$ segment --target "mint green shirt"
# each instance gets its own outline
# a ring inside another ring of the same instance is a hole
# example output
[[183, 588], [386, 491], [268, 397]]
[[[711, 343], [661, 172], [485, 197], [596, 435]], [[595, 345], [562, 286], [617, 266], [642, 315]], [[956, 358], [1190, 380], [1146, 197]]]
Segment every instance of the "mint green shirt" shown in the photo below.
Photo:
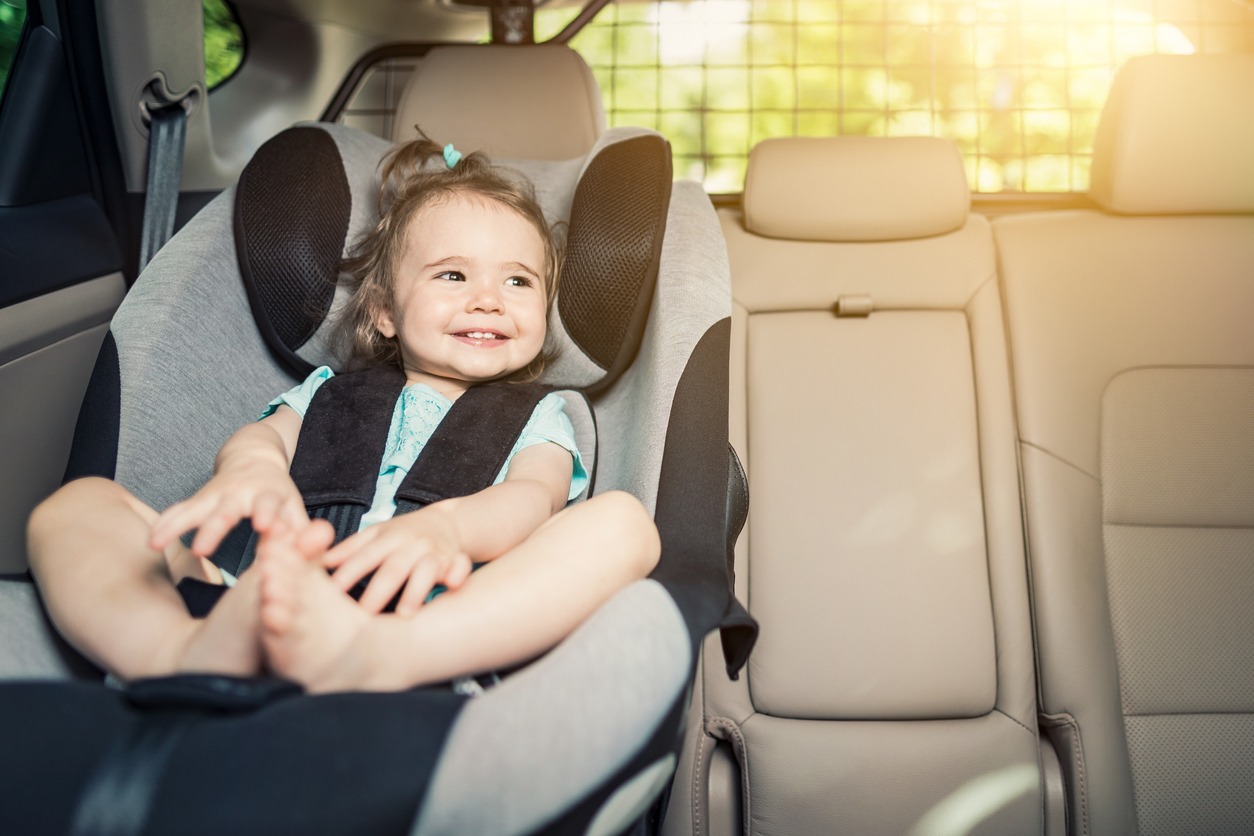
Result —
[[[396, 510], [395, 493], [436, 428], [454, 402], [424, 384], [412, 384], [404, 387], [394, 409], [371, 507], [363, 516], [359, 530], [391, 518]], [[522, 449], [546, 442], [556, 443], [572, 454], [573, 470], [568, 500], [577, 497], [588, 483], [588, 476], [575, 442], [573, 428], [564, 411], [565, 400], [551, 392], [538, 403], [493, 484], [498, 484], [504, 480], [514, 456]], [[302, 383], [271, 401], [260, 417], [268, 417], [282, 404], [288, 405], [303, 418], [311, 400], [320, 386], [335, 374], [328, 366], [321, 366], [313, 371]]]

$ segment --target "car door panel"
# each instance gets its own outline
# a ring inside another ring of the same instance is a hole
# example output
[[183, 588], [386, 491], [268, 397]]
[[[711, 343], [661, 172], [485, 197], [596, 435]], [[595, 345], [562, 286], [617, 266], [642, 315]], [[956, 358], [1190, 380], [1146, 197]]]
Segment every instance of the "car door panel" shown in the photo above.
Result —
[[21, 573], [26, 567], [24, 523], [31, 509], [59, 485], [67, 461], [79, 408], [109, 321], [126, 291], [121, 272], [108, 275], [0, 309], [0, 461], [4, 461], [4, 475], [0, 482], [0, 507], [7, 509], [0, 517], [0, 574]]

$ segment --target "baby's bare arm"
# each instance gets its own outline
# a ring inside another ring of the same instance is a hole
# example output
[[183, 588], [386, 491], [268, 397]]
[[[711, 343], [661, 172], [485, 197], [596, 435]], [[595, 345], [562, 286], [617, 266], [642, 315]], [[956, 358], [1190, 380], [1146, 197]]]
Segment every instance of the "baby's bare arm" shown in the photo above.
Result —
[[377, 571], [360, 603], [369, 610], [379, 611], [404, 584], [405, 591], [397, 607], [402, 614], [416, 610], [436, 582], [455, 589], [465, 581], [472, 564], [495, 559], [524, 541], [566, 504], [574, 464], [570, 453], [556, 444], [546, 443], [526, 448], [514, 456], [505, 480], [473, 495], [446, 500], [371, 527], [345, 540], [326, 555], [325, 566], [336, 568], [335, 581], [342, 589], [349, 589], [372, 571]]
[[573, 471], [573, 461], [570, 453], [555, 443], [546, 443], [528, 447], [516, 454], [503, 482], [472, 495], [445, 501], [430, 507], [449, 515], [455, 525], [461, 549], [476, 562], [492, 560], [522, 542], [566, 504]]
[[150, 544], [154, 549], [162, 549], [183, 533], [194, 528], [199, 529], [191, 547], [193, 554], [205, 556], [213, 553], [224, 536], [243, 518], [251, 517], [254, 528], [265, 531], [279, 518], [298, 529], [309, 522], [301, 497], [288, 472], [301, 426], [300, 414], [282, 404], [275, 413], [261, 421], [247, 425], [231, 436], [219, 451], [214, 464], [214, 477], [191, 498], [166, 509], [153, 526]]

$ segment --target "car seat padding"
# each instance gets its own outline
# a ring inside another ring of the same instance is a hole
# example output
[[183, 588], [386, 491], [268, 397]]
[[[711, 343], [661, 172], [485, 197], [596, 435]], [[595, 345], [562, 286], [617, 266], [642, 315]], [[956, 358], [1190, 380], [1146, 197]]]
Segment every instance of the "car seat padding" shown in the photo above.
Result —
[[672, 169], [668, 143], [657, 135], [642, 135], [606, 147], [591, 161], [579, 182], [574, 196], [558, 308], [570, 339], [608, 374], [594, 388], [603, 388], [634, 360], [640, 344], [656, 281], [671, 190]]
[[339, 264], [351, 214], [351, 196], [340, 153], [333, 139], [323, 130], [312, 127], [292, 127], [265, 143], [243, 170], [237, 187], [234, 228], [239, 266], [256, 323], [275, 359], [296, 378], [305, 378], [314, 367], [295, 353], [314, 333], [329, 311], [339, 273]]

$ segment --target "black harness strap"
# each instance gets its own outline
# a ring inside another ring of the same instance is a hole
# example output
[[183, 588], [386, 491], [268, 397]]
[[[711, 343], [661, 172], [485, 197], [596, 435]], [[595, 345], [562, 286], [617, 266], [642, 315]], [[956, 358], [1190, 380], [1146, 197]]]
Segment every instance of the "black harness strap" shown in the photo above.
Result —
[[[396, 403], [407, 378], [397, 367], [387, 366], [332, 377], [319, 387], [306, 412], [289, 472], [303, 497], [310, 517], [328, 520], [335, 529], [337, 543], [359, 530], [361, 518], [371, 505]], [[473, 386], [458, 398], [432, 434], [396, 493], [397, 514], [407, 513], [439, 500], [472, 494], [492, 484], [539, 401], [551, 390], [540, 383]], [[211, 589], [206, 594], [195, 581], [179, 584], [190, 609], [199, 617], [210, 610], [222, 591]], [[256, 534], [249, 536], [235, 575], [247, 568], [255, 557]]]
[[472, 387], [459, 397], [430, 438], [396, 493], [398, 515], [444, 499], [470, 495], [492, 485], [539, 401], [551, 390], [540, 384], [508, 384]]
[[333, 377], [325, 382], [315, 394], [305, 415], [289, 472], [310, 510], [334, 505], [353, 504], [368, 509], [372, 501], [380, 463], [384, 455], [391, 418], [398, 398], [406, 382], [405, 374], [393, 365]]

